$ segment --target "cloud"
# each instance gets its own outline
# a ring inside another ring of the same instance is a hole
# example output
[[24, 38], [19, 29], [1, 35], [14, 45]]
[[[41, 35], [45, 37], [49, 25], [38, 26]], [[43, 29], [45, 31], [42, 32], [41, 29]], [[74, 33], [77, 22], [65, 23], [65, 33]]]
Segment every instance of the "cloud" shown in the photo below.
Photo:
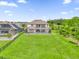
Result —
[[74, 13], [74, 11], [72, 10], [70, 10], [69, 13]]
[[23, 4], [27, 3], [27, 0], [18, 0], [18, 3], [25, 3]]
[[34, 9], [29, 9], [30, 12], [34, 12]]
[[13, 16], [13, 15], [12, 11], [8, 10], [5, 10], [4, 13], [8, 16]]
[[10, 13], [11, 14], [6, 14], [11, 17], [12, 16], [14, 15]]
[[77, 11], [79, 11], [79, 7], [78, 7], [74, 9]]
[[7, 10], [5, 10], [4, 13], [11, 13], [11, 11]]
[[18, 7], [17, 4], [10, 2], [12, 3], [5, 1], [0, 1], [0, 6], [5, 6], [14, 7]]
[[65, 15], [69, 13], [67, 12], [63, 11], [65, 12], [61, 12], [61, 14]]
[[72, 2], [72, 0], [64, 0], [63, 4], [68, 4]]

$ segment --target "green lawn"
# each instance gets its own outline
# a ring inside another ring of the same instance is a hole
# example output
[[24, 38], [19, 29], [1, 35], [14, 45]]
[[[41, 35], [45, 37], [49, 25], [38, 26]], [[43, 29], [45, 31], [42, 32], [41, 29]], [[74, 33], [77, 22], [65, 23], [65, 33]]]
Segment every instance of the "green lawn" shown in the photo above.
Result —
[[2, 47], [3, 46], [9, 42], [11, 42], [9, 40], [7, 41], [4, 40], [3, 42], [1, 39], [0, 43], [0, 47]]
[[79, 47], [78, 47], [75, 45], [65, 40], [65, 38], [57, 34], [45, 35], [40, 35], [42, 34], [38, 35], [29, 35], [23, 34], [18, 38], [16, 39], [18, 40], [16, 40], [9, 46], [3, 51], [0, 53], [0, 56], [4, 58], [5, 59], [79, 59]]

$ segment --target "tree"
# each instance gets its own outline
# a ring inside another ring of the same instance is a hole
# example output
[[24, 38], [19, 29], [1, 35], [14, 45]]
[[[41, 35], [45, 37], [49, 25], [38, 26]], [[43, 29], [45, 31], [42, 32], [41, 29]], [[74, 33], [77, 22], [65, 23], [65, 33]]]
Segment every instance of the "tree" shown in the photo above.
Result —
[[21, 24], [22, 29], [24, 30], [28, 27], [27, 26], [26, 24]]

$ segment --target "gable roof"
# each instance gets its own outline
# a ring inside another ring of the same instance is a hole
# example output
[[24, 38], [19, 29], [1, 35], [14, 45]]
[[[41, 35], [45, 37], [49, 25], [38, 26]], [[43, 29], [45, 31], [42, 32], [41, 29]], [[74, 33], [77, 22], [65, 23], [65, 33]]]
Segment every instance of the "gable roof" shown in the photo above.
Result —
[[3, 22], [1, 22], [0, 20], [0, 29], [19, 29], [19, 27], [17, 25], [10, 22], [1, 21]]
[[16, 24], [14, 23], [16, 22], [10, 22], [9, 25], [14, 29], [20, 29], [20, 27]]
[[0, 24], [0, 28], [10, 28], [12, 27], [8, 24]]
[[47, 22], [40, 19], [39, 20], [35, 20], [29, 23], [30, 24], [49, 24]]

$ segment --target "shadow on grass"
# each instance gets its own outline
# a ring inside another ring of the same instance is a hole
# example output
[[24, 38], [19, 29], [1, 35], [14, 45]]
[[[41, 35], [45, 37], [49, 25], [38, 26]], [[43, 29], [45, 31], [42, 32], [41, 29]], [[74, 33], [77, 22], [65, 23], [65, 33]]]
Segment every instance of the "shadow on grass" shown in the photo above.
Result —
[[[5, 44], [5, 45], [0, 48], [0, 53], [4, 50], [12, 43], [17, 39], [15, 38], [17, 38], [23, 34], [24, 33], [19, 33], [19, 35], [9, 42]], [[1, 59], [1, 56], [0, 58]], [[4, 58], [3, 57], [3, 59], [4, 59]]]

